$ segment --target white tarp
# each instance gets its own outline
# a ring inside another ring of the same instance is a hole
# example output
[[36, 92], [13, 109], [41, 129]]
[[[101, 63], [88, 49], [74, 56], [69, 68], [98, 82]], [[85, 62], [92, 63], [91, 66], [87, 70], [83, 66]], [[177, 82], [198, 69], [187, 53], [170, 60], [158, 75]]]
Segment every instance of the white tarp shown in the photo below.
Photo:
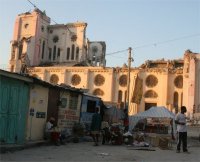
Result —
[[132, 116], [129, 116], [129, 130], [132, 130], [139, 120], [146, 118], [170, 118], [174, 119], [175, 118], [175, 114], [171, 112], [166, 108], [162, 106], [158, 107], [152, 107], [149, 109], [145, 111]]

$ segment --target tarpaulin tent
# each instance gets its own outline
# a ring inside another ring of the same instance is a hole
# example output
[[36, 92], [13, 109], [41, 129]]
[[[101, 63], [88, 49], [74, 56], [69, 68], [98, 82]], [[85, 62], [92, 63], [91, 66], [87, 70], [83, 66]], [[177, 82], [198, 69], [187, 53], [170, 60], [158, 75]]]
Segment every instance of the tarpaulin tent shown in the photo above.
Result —
[[124, 112], [121, 110], [115, 107], [111, 107], [104, 110], [104, 120], [109, 122], [110, 123], [117, 123], [121, 121], [124, 117]]
[[146, 118], [169, 118], [173, 119], [175, 118], [175, 114], [173, 113], [163, 106], [159, 106], [161, 107], [152, 107], [149, 109], [145, 111], [132, 116], [129, 116], [129, 130], [132, 130], [139, 120]]

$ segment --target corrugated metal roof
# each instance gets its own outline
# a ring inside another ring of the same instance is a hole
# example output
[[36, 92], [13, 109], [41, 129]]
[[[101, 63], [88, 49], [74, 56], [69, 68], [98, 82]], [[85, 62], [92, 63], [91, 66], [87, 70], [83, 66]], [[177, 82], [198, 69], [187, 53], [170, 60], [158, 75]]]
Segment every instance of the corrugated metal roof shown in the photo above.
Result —
[[83, 89], [79, 89], [74, 87], [72, 87], [68, 85], [63, 85], [65, 84], [58, 85], [52, 84], [48, 82], [42, 80], [35, 77], [31, 76], [27, 74], [23, 74], [15, 73], [7, 71], [1, 70], [0, 68], [0, 75], [4, 75], [3, 76], [12, 78], [25, 81], [26, 82], [28, 82], [34, 84], [34, 83], [37, 84], [42, 85], [48, 87], [57, 88], [65, 90], [67, 90], [80, 93], [84, 93]]

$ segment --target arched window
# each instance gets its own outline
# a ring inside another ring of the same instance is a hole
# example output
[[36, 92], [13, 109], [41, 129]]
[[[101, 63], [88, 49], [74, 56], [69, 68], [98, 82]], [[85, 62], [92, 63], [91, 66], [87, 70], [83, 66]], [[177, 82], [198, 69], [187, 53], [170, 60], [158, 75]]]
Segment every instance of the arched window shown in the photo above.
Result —
[[180, 75], [176, 77], [174, 81], [174, 85], [178, 88], [183, 88], [183, 77], [184, 76]]
[[52, 48], [49, 48], [49, 60], [51, 60], [52, 50]]
[[76, 59], [78, 62], [79, 54], [79, 47], [76, 47]]
[[127, 84], [127, 75], [121, 75], [119, 79], [119, 82], [120, 86], [125, 87]]
[[55, 60], [56, 56], [56, 46], [54, 46], [53, 53], [53, 60]]
[[124, 94], [124, 99], [126, 105], [127, 97], [127, 89]]
[[57, 57], [60, 57], [60, 48], [58, 48]]
[[183, 106], [183, 93], [181, 93], [181, 106]]
[[54, 84], [58, 84], [59, 79], [57, 75], [56, 74], [52, 74], [50, 78], [50, 83]]
[[152, 90], [150, 90], [146, 91], [146, 93], [144, 95], [145, 98], [157, 98], [158, 96], [156, 92]]
[[178, 113], [178, 92], [174, 92], [173, 103], [173, 105], [175, 109], [175, 113]]
[[72, 47], [71, 56], [71, 60], [74, 60], [74, 55], [75, 49], [75, 45], [73, 43]]
[[99, 96], [103, 96], [104, 94], [104, 92], [100, 89], [98, 88], [93, 91], [93, 95]]
[[20, 59], [22, 54], [23, 49], [23, 45], [21, 44], [19, 47], [19, 52], [18, 59]]
[[68, 46], [67, 51], [67, 55], [66, 59], [69, 60], [70, 56], [70, 48]]
[[42, 60], [44, 57], [45, 45], [45, 41], [43, 41], [42, 48]]
[[118, 103], [122, 102], [122, 91], [120, 89], [118, 92]]

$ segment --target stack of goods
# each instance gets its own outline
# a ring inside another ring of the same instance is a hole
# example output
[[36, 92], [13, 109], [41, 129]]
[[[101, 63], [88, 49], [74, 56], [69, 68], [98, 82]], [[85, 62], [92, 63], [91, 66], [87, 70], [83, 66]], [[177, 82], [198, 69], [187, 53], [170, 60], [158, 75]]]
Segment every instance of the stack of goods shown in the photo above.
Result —
[[121, 128], [120, 124], [112, 124], [110, 128], [111, 138], [111, 143], [115, 145], [121, 145], [123, 142], [123, 130]]
[[155, 147], [159, 146], [159, 140], [160, 138], [159, 137], [155, 135], [151, 135], [149, 138], [149, 141], [153, 147]]
[[133, 143], [133, 136], [129, 131], [123, 134], [123, 140], [125, 144], [130, 145]]
[[160, 137], [159, 140], [159, 148], [162, 149], [169, 149], [168, 145], [169, 141], [169, 139], [168, 138]]

